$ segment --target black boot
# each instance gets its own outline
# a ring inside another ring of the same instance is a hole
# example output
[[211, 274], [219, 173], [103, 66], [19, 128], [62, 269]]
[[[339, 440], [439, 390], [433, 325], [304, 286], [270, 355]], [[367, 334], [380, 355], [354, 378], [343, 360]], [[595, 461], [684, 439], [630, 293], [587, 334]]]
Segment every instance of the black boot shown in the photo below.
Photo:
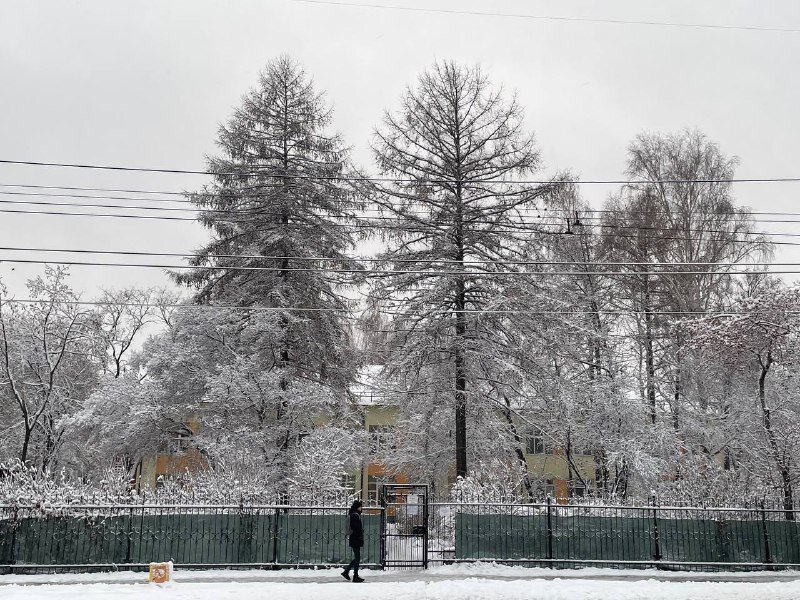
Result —
[[354, 573], [354, 575], [352, 581], [355, 583], [359, 583], [364, 581], [364, 579], [358, 576], [359, 575]]
[[345, 570], [341, 573], [342, 577], [343, 577], [349, 581], [350, 581], [350, 575], [348, 570]]

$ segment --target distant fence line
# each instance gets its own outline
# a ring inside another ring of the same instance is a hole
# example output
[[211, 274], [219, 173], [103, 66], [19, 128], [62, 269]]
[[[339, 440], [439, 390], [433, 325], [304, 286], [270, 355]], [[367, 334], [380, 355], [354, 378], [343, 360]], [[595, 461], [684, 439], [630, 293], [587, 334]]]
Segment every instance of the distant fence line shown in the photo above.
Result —
[[[535, 504], [429, 503], [427, 530], [429, 564], [482, 561], [557, 567], [583, 566], [646, 567], [714, 570], [739, 569], [800, 568], [800, 511], [788, 511], [783, 508], [585, 505], [561, 505], [548, 502]], [[114, 568], [142, 568], [150, 562], [171, 560], [183, 568], [220, 567], [268, 568], [342, 565], [350, 560], [345, 531], [346, 506], [151, 505], [116, 506], [86, 505], [43, 507], [0, 506], [0, 572], [45, 570], [92, 570]], [[372, 567], [384, 566], [391, 552], [418, 552], [422, 537], [404, 549], [386, 548], [386, 529], [398, 534], [393, 510], [372, 506], [364, 508], [365, 544], [362, 561]]]

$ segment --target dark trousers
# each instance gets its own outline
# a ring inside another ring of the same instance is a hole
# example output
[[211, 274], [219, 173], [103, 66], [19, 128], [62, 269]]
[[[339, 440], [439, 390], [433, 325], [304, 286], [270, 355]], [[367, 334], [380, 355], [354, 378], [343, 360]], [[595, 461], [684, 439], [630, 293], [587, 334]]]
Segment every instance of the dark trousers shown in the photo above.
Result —
[[356, 574], [357, 576], [360, 563], [361, 547], [355, 546], [351, 546], [354, 558], [348, 566], [346, 570], [348, 572], [352, 570], [355, 576]]

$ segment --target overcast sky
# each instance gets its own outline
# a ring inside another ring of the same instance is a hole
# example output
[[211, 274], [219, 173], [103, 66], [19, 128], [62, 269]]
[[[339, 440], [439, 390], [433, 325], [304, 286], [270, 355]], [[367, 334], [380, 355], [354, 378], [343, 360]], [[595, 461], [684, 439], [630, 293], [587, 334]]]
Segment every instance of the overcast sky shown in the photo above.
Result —
[[[188, 169], [204, 169], [204, 155], [214, 152], [215, 132], [269, 60], [285, 52], [300, 61], [335, 108], [334, 125], [353, 148], [356, 161], [372, 171], [368, 139], [384, 108], [396, 108], [402, 89], [437, 58], [482, 65], [494, 83], [518, 92], [529, 129], [535, 132], [544, 161], [544, 175], [568, 168], [583, 179], [612, 179], [622, 176], [627, 143], [639, 132], [700, 128], [727, 153], [740, 157], [739, 177], [798, 177], [800, 33], [635, 25], [447, 14], [304, 3], [293, 0], [26, 1], [2, 0], [0, 7], [0, 159]], [[800, 1], [657, 1], [371, 0], [371, 3], [546, 16], [790, 28], [800, 29]], [[0, 213], [0, 246], [105, 250], [188, 252], [200, 246], [206, 234], [191, 222], [14, 214]], [[183, 191], [203, 184], [202, 176], [142, 174], [0, 165], [0, 184], [25, 184]], [[72, 284], [89, 298], [101, 287], [168, 284], [164, 273], [155, 269], [72, 267]], [[796, 198], [800, 184], [740, 184], [734, 191], [739, 202], [756, 210], [800, 211]], [[24, 297], [24, 279], [43, 269], [0, 263], [0, 276], [19, 297]], [[583, 186], [583, 196], [599, 207], [611, 189]], [[800, 261], [800, 252], [788, 246], [779, 250], [777, 259]], [[796, 224], [764, 224], [765, 231], [800, 232]], [[51, 210], [55, 207], [2, 204], [3, 208]], [[27, 198], [32, 200], [88, 202], [69, 198]], [[0, 259], [26, 256], [0, 250]], [[141, 262], [137, 259], [107, 257], [109, 261]], [[3, 201], [25, 198], [0, 194]]]

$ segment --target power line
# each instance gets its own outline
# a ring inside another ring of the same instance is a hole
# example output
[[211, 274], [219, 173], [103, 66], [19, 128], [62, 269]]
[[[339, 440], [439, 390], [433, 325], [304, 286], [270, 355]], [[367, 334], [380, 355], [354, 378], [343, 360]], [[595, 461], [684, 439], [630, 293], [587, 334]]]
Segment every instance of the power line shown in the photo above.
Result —
[[[356, 182], [395, 183], [455, 183], [457, 179], [423, 179], [359, 176], [348, 175], [334, 176], [307, 175], [273, 172], [262, 170], [222, 172], [191, 170], [172, 168], [153, 168], [70, 163], [59, 163], [0, 159], [0, 164], [9, 164], [46, 167], [103, 170], [173, 174], [210, 175], [255, 175], [280, 179]], [[724, 183], [800, 183], [800, 177], [773, 177], [769, 178], [729, 178], [707, 179], [611, 180], [568, 180], [564, 179], [550, 180], [512, 180], [490, 179], [461, 179], [462, 184], [501, 185], [564, 185], [568, 184], [607, 185], [644, 185], [661, 183], [666, 184], [680, 184], [703, 183], [709, 184]]]
[[[500, 259], [492, 261], [486, 260], [422, 259], [353, 256], [346, 259], [332, 257], [312, 256], [277, 256], [230, 254], [214, 254], [203, 257], [211, 260], [226, 259], [314, 262], [334, 262], [339, 263], [349, 259], [355, 262], [402, 264], [498, 265], [533, 266], [590, 266], [594, 267], [621, 266], [647, 267], [651, 268], [666, 267], [704, 266], [727, 267], [733, 266], [746, 267], [800, 266], [800, 262], [680, 262], [674, 261], [657, 263], [624, 261], [611, 262], [557, 261]], [[63, 249], [23, 247], [0, 247], [0, 251], [43, 253], [65, 253], [135, 256], [192, 258], [198, 256], [193, 253], [159, 252], [145, 251], [123, 251], [76, 249]]]
[[113, 218], [140, 219], [157, 220], [188, 221], [196, 222], [198, 219], [194, 217], [164, 216], [158, 215], [134, 215], [118, 214], [96, 213], [79, 213], [59, 211], [20, 210], [14, 209], [8, 209], [0, 208], [0, 213], [25, 214], [50, 215], [63, 216], [77, 216], [92, 217]]
[[355, 8], [382, 9], [388, 10], [421, 13], [490, 17], [577, 23], [586, 23], [620, 25], [632, 25], [679, 28], [768, 32], [791, 33], [800, 33], [800, 28], [727, 25], [708, 23], [690, 23], [659, 21], [579, 17], [569, 17], [546, 15], [536, 15], [524, 13], [492, 12], [405, 6], [367, 3], [354, 3], [335, 0], [288, 0], [297, 3]]
[[[600, 309], [596, 311], [584, 310], [523, 310], [501, 309], [448, 309], [442, 313], [432, 312], [432, 314], [520, 314], [540, 316], [579, 315], [587, 315], [602, 314], [623, 316], [644, 314], [670, 316], [690, 315], [695, 316], [717, 317], [749, 315], [763, 311], [724, 310], [710, 311], [671, 311], [655, 310], [649, 311], [630, 309]], [[352, 309], [344, 308], [318, 307], [281, 307], [250, 305], [222, 305], [175, 303], [122, 302], [110, 301], [60, 300], [56, 303], [75, 306], [119, 306], [135, 308], [170, 308], [192, 310], [238, 310], [256, 312], [335, 312], [352, 313]], [[44, 299], [32, 299], [0, 298], [0, 304], [31, 304], [35, 305], [50, 304], [52, 300]], [[401, 315], [406, 313], [376, 309], [370, 309], [371, 312], [394, 315]], [[782, 314], [800, 314], [800, 310], [781, 310]]]
[[[160, 215], [138, 215], [99, 213], [89, 213], [57, 211], [5, 209], [0, 207], [0, 213], [87, 217], [158, 220], [190, 222], [201, 222], [197, 217], [164, 216]], [[513, 236], [518, 234], [540, 235], [571, 236], [577, 234], [572, 231], [556, 231], [530, 228], [524, 229], [520, 227], [508, 229], [509, 225], [493, 228], [494, 233], [507, 235], [512, 239], [523, 242], [532, 240]], [[328, 223], [325, 227], [345, 227], [355, 229], [382, 229], [403, 231], [410, 229], [401, 225], [383, 225], [376, 223]], [[723, 241], [730, 243], [751, 244], [755, 242], [751, 239], [726, 239], [710, 237], [706, 237], [704, 241]], [[740, 235], [766, 235], [786, 237], [799, 237], [800, 234], [766, 233], [760, 232], [739, 232]], [[659, 240], [686, 241], [698, 241], [694, 238], [671, 235], [666, 236], [660, 235]], [[627, 226], [621, 228], [660, 231], [675, 231], [671, 228], [661, 228], [638, 226]], [[770, 240], [769, 244], [775, 246], [800, 246], [800, 242]], [[221, 223], [238, 224], [251, 222], [244, 219], [217, 219], [216, 222]], [[639, 235], [614, 233], [614, 238], [640, 239]], [[727, 231], [715, 230], [691, 230], [703, 233], [720, 233], [731, 234]], [[296, 223], [288, 223], [281, 226], [292, 228], [304, 227]], [[692, 232], [683, 230], [678, 233]]]
[[[96, 208], [162, 212], [200, 213], [204, 215], [217, 214], [227, 215], [232, 211], [220, 209], [169, 207], [157, 206], [140, 206], [42, 201], [32, 200], [12, 200], [0, 199], [0, 206], [4, 204], [43, 206], [55, 206], [75, 208]], [[369, 227], [380, 228], [393, 227], [374, 223], [379, 222], [395, 223], [402, 225], [408, 222], [400, 217], [364, 214], [346, 214], [343, 218], [370, 222]], [[8, 212], [28, 214], [62, 214], [66, 216], [76, 216], [118, 217], [136, 218], [137, 214], [130, 215], [123, 213], [107, 214], [17, 210], [0, 208], [0, 212]], [[665, 231], [675, 231], [675, 228], [666, 226], [661, 227], [641, 225], [611, 224], [599, 222], [591, 226], [608, 229], [627, 229]], [[520, 215], [518, 222], [502, 223], [501, 228], [517, 229], [531, 225], [535, 227], [552, 226], [560, 226], [551, 222], [538, 223], [528, 220], [532, 215]], [[253, 208], [241, 208], [233, 213], [245, 216], [250, 215], [284, 217], [282, 213]], [[775, 237], [800, 237], [798, 233], [750, 231], [737, 233], [741, 235], [749, 235]], [[692, 233], [731, 233], [725, 230], [713, 229], [677, 229], [677, 231]], [[757, 220], [753, 223], [800, 223], [800, 219], [796, 220]], [[478, 225], [496, 225], [492, 220], [465, 219], [468, 223]], [[222, 222], [243, 223], [247, 219], [218, 219]], [[330, 226], [352, 227], [353, 223], [331, 223]], [[589, 220], [598, 221], [600, 217], [581, 217]], [[186, 217], [180, 220], [199, 220], [198, 217]], [[283, 226], [296, 226], [298, 223], [284, 223]], [[719, 219], [723, 222], [733, 222], [733, 219]], [[577, 227], [581, 224], [576, 222], [571, 225]], [[147, 218], [159, 218], [154, 215]], [[172, 220], [175, 218], [163, 217]], [[536, 216], [540, 219], [545, 217]], [[537, 229], [531, 231], [541, 231]]]
[[[129, 189], [67, 186], [51, 186], [27, 184], [0, 183], [0, 188], [7, 187], [30, 189], [63, 190], [73, 191], [118, 193], [174, 195], [184, 197], [180, 199], [160, 199], [138, 198], [127, 196], [119, 197], [100, 195], [86, 195], [35, 193], [24, 194], [17, 192], [0, 191], [3, 194], [42, 196], [112, 199], [117, 199], [147, 201], [159, 201], [175, 203], [187, 203], [195, 205], [193, 201], [185, 197], [196, 193], [183, 191]], [[576, 211], [563, 208], [551, 207], [534, 208], [530, 207], [518, 207], [513, 210], [534, 213], [548, 213], [553, 212], [565, 214], [572, 217]], [[637, 210], [624, 210], [599, 209], [586, 207], [577, 211], [583, 217], [584, 213], [611, 214], [619, 214], [623, 212], [627, 214], [643, 214], [647, 211]], [[753, 211], [747, 210], [745, 216], [753, 215], [762, 216], [800, 216], [800, 212], [774, 211]], [[263, 198], [262, 194], [246, 194], [236, 193], [235, 198]], [[699, 211], [695, 214], [719, 216], [715, 213]], [[376, 212], [380, 208], [368, 209]], [[206, 195], [200, 191], [197, 195]], [[213, 191], [208, 195], [214, 195]]]
[[0, 187], [10, 187], [32, 189], [62, 190], [77, 191], [93, 191], [111, 193], [126, 193], [149, 194], [174, 195], [184, 196], [186, 192], [131, 189], [122, 189], [108, 188], [86, 187], [64, 186], [53, 186], [29, 184], [14, 184], [0, 183]]
[[[113, 200], [168, 203], [188, 205], [192, 208], [149, 206], [134, 206], [128, 205], [41, 201], [37, 200], [14, 200], [0, 199], [0, 204], [23, 204], [53, 206], [64, 206], [78, 208], [103, 208], [139, 210], [197, 212], [214, 213], [227, 213], [231, 210], [200, 207], [195, 201], [187, 199], [171, 199], [94, 195], [30, 192], [17, 192], [0, 190], [0, 195], [5, 196], [72, 198], [98, 200]], [[565, 209], [518, 207], [508, 211], [517, 214], [524, 218], [546, 219], [548, 215], [542, 216], [542, 213], [556, 212], [573, 217], [573, 213], [577, 212], [579, 220], [602, 221], [603, 217], [592, 213], [620, 214], [622, 212], [594, 210], [570, 211]], [[357, 210], [360, 214], [347, 215], [353, 218], [383, 220], [396, 220], [400, 218], [383, 216], [384, 210], [376, 206]], [[757, 218], [751, 220], [755, 223], [780, 223], [793, 224], [800, 223], [800, 219], [763, 219]], [[717, 221], [726, 222], [737, 221], [740, 217], [728, 215], [717, 215], [713, 213], [697, 213], [701, 215], [714, 216]], [[255, 212], [269, 215], [284, 216], [280, 213], [263, 211], [256, 207], [238, 209], [242, 212]], [[800, 217], [800, 213], [762, 213], [748, 212], [744, 217], [752, 215], [779, 215]], [[401, 214], [428, 216], [426, 212], [419, 210], [403, 210]], [[250, 198], [263, 198], [259, 195], [237, 195], [235, 199]], [[601, 223], [601, 225], [611, 227], [622, 226]], [[632, 211], [628, 214], [642, 214], [642, 211]], [[367, 213], [381, 213], [374, 216]], [[470, 219], [470, 222], [483, 222]]]
[[[190, 200], [186, 199], [150, 198], [146, 198], [131, 196], [86, 195], [85, 194], [63, 193], [39, 192], [27, 192], [0, 190], [0, 194], [7, 196], [42, 197], [51, 198], [70, 198], [100, 200], [114, 200], [167, 203], [188, 204], [195, 206], [197, 205]], [[261, 197], [259, 196], [252, 196], [255, 198]]]
[[[83, 217], [137, 219], [200, 222], [203, 214], [226, 212], [226, 211], [200, 209], [201, 217], [188, 217], [142, 214], [94, 213], [0, 208], [1, 213]], [[761, 232], [734, 232], [712, 229], [677, 229], [670, 227], [660, 227], [637, 225], [623, 225], [595, 224], [596, 227], [608, 229], [622, 229], [646, 231], [710, 234], [727, 234], [775, 237], [800, 237], [799, 233]], [[466, 219], [470, 224], [492, 226], [493, 233], [501, 234], [562, 235], [572, 235], [578, 232], [569, 231], [553, 231], [540, 228], [546, 226], [559, 226], [555, 223], [538, 224], [527, 222], [498, 224], [492, 221], [472, 220]], [[415, 226], [398, 218], [381, 216], [376, 217], [347, 215], [349, 219], [368, 221], [367, 223], [352, 223], [334, 222], [326, 224], [327, 227], [340, 227], [358, 229], [416, 230]], [[215, 222], [235, 224], [250, 223], [250, 219], [214, 218]], [[250, 214], [262, 216], [283, 216], [276, 213], [253, 210]], [[302, 228], [306, 226], [296, 222], [277, 224], [282, 227], [295, 228]], [[698, 241], [692, 238], [661, 236], [660, 239]], [[754, 240], [729, 239], [724, 241], [732, 243], [754, 243]], [[769, 244], [782, 245], [798, 245], [798, 243], [774, 241], [770, 240]], [[639, 239], [634, 235], [613, 234], [617, 237]], [[164, 208], [152, 207], [151, 211], [168, 210]], [[149, 210], [145, 207], [131, 207], [140, 210]], [[395, 225], [380, 224], [381, 222], [391, 222]], [[69, 205], [79, 209], [82, 205]], [[433, 224], [430, 228], [436, 228], [438, 224]], [[56, 203], [37, 203], [41, 204], [60, 204]], [[91, 204], [82, 206], [92, 208]], [[190, 210], [188, 209], [171, 209], [175, 210]]]
[[800, 274], [800, 270], [781, 270], [777, 271], [763, 270], [739, 271], [685, 271], [681, 270], [667, 271], [663, 270], [649, 271], [606, 271], [602, 270], [566, 271], [487, 271], [465, 270], [426, 270], [336, 268], [308, 267], [266, 267], [248, 266], [188, 265], [76, 261], [0, 258], [0, 263], [5, 262], [17, 264], [52, 264], [70, 266], [91, 266], [174, 269], [225, 271], [294, 272], [304, 272], [369, 275], [403, 275], [438, 276], [449, 275], [470, 277], [481, 276], [514, 276], [527, 275], [547, 277], [554, 276], [596, 275], [601, 276], [692, 275], [711, 276], [716, 275]]
[[[84, 203], [64, 202], [60, 202], [33, 200], [16, 200], [0, 199], [0, 204], [16, 204], [40, 206], [62, 206], [74, 208], [105, 208], [127, 210], [147, 210], [159, 212], [167, 211], [172, 212], [176, 211], [183, 212], [195, 212], [202, 211], [208, 213], [228, 213], [228, 211], [213, 209], [188, 208], [180, 207], [150, 206], [115, 205], [111, 204]], [[0, 192], [0, 194], [5, 194], [5, 192]]]

